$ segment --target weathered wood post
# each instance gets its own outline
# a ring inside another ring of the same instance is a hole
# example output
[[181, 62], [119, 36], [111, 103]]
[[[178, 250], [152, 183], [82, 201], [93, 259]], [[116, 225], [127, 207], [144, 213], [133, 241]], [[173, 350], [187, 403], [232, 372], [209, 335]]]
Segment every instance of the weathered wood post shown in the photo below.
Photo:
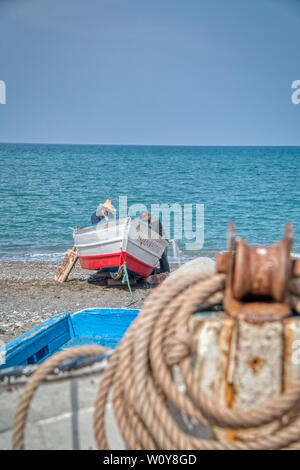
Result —
[[[203, 391], [219, 404], [233, 410], [247, 410], [264, 406], [284, 392], [300, 377], [300, 316], [290, 315], [299, 303], [300, 285], [299, 272], [299, 262], [292, 262], [290, 256], [292, 237], [291, 227], [287, 225], [284, 239], [268, 248], [262, 247], [250, 248], [242, 238], [235, 241], [232, 225], [229, 234], [229, 252], [217, 257], [217, 270], [226, 274], [226, 288], [224, 296], [224, 305], [226, 312], [213, 314], [209, 317], [196, 317], [193, 321], [194, 338], [196, 351], [195, 376]], [[227, 442], [240, 441], [264, 436], [274, 432], [294, 416], [290, 414], [281, 419], [253, 429], [245, 429], [237, 430], [214, 427], [213, 432], [218, 440]]]
[[[196, 353], [195, 376], [203, 391], [220, 404], [233, 410], [237, 409], [244, 410], [260, 407], [273, 400], [290, 387], [296, 379], [300, 379], [300, 318], [294, 317], [279, 321], [257, 324], [232, 318], [218, 314], [206, 319], [196, 318], [194, 324], [194, 336], [196, 344]], [[283, 424], [279, 420], [272, 423], [253, 429], [233, 430], [214, 427], [213, 431], [219, 440], [233, 441], [259, 437], [275, 431]]]

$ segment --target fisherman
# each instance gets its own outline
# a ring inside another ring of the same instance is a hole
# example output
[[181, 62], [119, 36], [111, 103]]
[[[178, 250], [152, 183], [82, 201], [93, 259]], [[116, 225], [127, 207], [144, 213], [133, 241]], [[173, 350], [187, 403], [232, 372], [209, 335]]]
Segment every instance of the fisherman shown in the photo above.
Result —
[[[163, 229], [160, 219], [156, 217], [152, 216], [151, 216], [146, 212], [148, 211], [142, 211], [140, 214], [140, 219], [146, 223], [148, 223], [149, 228], [157, 233], [163, 238], [167, 240], [169, 242]], [[167, 246], [160, 259], [160, 273], [170, 272], [169, 261], [168, 263]]]
[[96, 224], [102, 221], [106, 220], [106, 221], [114, 218], [116, 210], [113, 205], [111, 200], [107, 199], [104, 203], [100, 203], [96, 211], [92, 214], [91, 218], [91, 222], [92, 224]]

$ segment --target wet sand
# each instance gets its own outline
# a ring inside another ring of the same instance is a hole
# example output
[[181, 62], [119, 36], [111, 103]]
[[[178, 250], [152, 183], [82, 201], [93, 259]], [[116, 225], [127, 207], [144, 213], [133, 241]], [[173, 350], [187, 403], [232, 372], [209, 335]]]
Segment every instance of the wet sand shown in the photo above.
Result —
[[[61, 263], [50, 262], [0, 262], [0, 341], [7, 343], [37, 325], [60, 313], [68, 312], [72, 313], [83, 309], [96, 307], [103, 308], [107, 307], [124, 308], [131, 302], [132, 298], [127, 286], [119, 286], [109, 287], [86, 282], [93, 272], [82, 270], [77, 263], [68, 280], [62, 284], [56, 283], [53, 278]], [[141, 282], [133, 286], [133, 294], [138, 301], [129, 308], [141, 308], [145, 299], [153, 289], [148, 284]]]

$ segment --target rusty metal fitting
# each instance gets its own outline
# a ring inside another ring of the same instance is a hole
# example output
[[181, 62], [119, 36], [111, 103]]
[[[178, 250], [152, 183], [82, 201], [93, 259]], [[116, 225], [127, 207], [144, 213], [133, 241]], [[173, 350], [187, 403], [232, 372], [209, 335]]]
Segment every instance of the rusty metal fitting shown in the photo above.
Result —
[[224, 301], [224, 307], [230, 315], [250, 321], [257, 322], [280, 320], [290, 314], [289, 282], [292, 277], [300, 277], [300, 260], [292, 260], [290, 254], [293, 241], [293, 232], [291, 224], [285, 224], [285, 235], [283, 239], [269, 247], [259, 246], [251, 248], [243, 238], [234, 238], [234, 224], [230, 222], [228, 233], [228, 252], [217, 254], [217, 272], [226, 274], [226, 283]]

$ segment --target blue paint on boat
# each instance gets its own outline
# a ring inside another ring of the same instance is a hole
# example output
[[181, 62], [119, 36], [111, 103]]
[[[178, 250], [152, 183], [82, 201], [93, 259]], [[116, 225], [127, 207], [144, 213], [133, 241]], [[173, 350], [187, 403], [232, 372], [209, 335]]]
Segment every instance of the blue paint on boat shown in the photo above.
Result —
[[130, 309], [87, 309], [73, 314], [65, 313], [56, 316], [40, 325], [0, 348], [0, 369], [22, 365], [42, 363], [46, 358], [58, 351], [74, 346], [90, 344], [96, 344], [112, 348], [116, 347], [131, 323], [135, 319], [140, 310]]

